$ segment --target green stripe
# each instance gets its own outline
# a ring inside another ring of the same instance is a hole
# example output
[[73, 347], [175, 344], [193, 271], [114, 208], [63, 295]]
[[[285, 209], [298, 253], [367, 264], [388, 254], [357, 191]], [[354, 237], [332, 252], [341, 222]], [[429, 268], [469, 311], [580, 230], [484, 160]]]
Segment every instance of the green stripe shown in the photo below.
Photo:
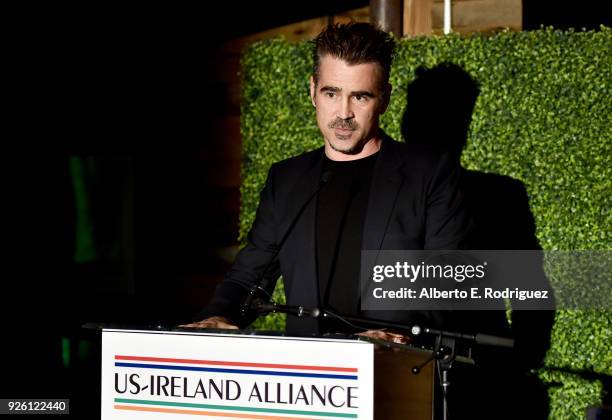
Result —
[[223, 410], [228, 410], [252, 412], [260, 412], [280, 414], [312, 415], [317, 416], [322, 416], [346, 418], [357, 418], [357, 414], [341, 413], [336, 413], [312, 411], [296, 410], [271, 409], [267, 408], [243, 407], [221, 405], [186, 403], [174, 402], [156, 401], [132, 399], [114, 398], [115, 403], [128, 403], [154, 405], [180, 407], [199, 408]]

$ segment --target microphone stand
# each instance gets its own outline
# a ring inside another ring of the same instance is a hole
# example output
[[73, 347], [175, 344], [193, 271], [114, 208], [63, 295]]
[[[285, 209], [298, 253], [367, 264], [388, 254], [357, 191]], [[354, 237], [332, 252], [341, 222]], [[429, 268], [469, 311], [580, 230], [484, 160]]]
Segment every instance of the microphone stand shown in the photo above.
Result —
[[262, 271], [260, 276], [252, 286], [248, 288], [248, 292], [240, 306], [240, 316], [243, 320], [248, 318], [250, 310], [255, 309], [255, 302], [261, 299], [255, 296], [263, 292], [270, 301], [273, 298], [267, 290], [268, 283], [265, 278], [266, 274], [268, 270], [276, 259], [288, 238], [302, 216], [308, 206], [318, 194], [321, 189], [333, 179], [334, 173], [328, 170], [323, 173], [319, 181], [317, 188], [309, 195], [307, 199], [298, 210], [278, 244], [274, 253]]
[[[412, 337], [417, 337], [424, 333], [435, 337], [434, 345], [431, 356], [420, 365], [412, 368], [411, 373], [415, 375], [419, 374], [422, 368], [430, 362], [435, 359], [443, 394], [442, 407], [442, 420], [449, 420], [448, 404], [447, 397], [450, 391], [450, 383], [449, 375], [455, 361], [473, 365], [474, 361], [471, 357], [471, 347], [469, 347], [468, 356], [457, 355], [457, 341], [463, 341], [469, 345], [478, 344], [498, 347], [513, 348], [514, 340], [509, 338], [482, 334], [470, 334], [441, 330], [413, 325], [408, 325], [358, 317], [338, 315], [328, 310], [317, 308], [306, 308], [302, 306], [286, 305], [280, 305], [273, 302], [266, 302], [260, 299], [254, 299], [251, 308], [261, 315], [266, 315], [270, 313], [283, 313], [302, 318], [312, 317], [316, 319], [323, 318], [332, 318], [341, 320], [354, 327], [359, 324], [375, 328], [388, 328], [408, 332]], [[406, 345], [397, 345], [401, 347]]]

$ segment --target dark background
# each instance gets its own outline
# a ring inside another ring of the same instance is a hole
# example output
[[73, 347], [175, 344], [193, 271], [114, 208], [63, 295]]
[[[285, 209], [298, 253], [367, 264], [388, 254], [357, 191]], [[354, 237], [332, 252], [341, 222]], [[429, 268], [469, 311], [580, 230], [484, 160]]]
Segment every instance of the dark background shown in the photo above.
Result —
[[[191, 318], [206, 301], [217, 282], [221, 280], [231, 258], [225, 255], [237, 246], [239, 195], [237, 187], [217, 182], [218, 159], [223, 159], [223, 133], [211, 128], [228, 107], [226, 86], [220, 85], [212, 75], [222, 70], [214, 58], [220, 46], [227, 40], [298, 21], [366, 6], [368, 1], [307, 1], [299, 9], [294, 2], [262, 1], [203, 3], [198, 7], [103, 4], [37, 5], [3, 13], [10, 22], [6, 63], [12, 73], [5, 81], [12, 94], [5, 117], [11, 129], [2, 148], [2, 201], [5, 212], [2, 317], [4, 327], [3, 352], [8, 363], [0, 397], [70, 397], [75, 418], [88, 414], [96, 418], [99, 408], [99, 345], [97, 332], [80, 328], [86, 322], [133, 324], [173, 324]], [[543, 25], [595, 29], [609, 20], [601, 2], [562, 3], [553, 1], [524, 1], [524, 29], [536, 29]], [[86, 238], [92, 239], [89, 258], [77, 263], [74, 258]]]

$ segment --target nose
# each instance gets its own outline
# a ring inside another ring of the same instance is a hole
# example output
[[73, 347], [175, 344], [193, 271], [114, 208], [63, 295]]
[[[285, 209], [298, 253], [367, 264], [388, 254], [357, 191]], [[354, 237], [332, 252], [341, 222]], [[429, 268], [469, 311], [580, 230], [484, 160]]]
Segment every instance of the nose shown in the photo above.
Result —
[[352, 110], [351, 105], [350, 97], [345, 99], [341, 102], [338, 112], [338, 116], [340, 119], [347, 120], [354, 118], [354, 114]]

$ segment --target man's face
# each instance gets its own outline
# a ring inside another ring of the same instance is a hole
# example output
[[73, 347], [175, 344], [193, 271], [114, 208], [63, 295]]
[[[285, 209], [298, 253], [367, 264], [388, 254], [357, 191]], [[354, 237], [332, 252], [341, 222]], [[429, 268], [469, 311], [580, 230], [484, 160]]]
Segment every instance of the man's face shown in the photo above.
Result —
[[386, 111], [390, 89], [389, 83], [383, 82], [383, 70], [379, 63], [367, 63], [351, 65], [344, 61], [326, 54], [320, 61], [318, 81], [316, 87], [312, 76], [310, 82], [310, 90], [312, 102], [316, 108], [317, 122], [325, 140], [325, 147], [345, 155], [358, 155], [366, 144], [378, 135], [379, 115]]

